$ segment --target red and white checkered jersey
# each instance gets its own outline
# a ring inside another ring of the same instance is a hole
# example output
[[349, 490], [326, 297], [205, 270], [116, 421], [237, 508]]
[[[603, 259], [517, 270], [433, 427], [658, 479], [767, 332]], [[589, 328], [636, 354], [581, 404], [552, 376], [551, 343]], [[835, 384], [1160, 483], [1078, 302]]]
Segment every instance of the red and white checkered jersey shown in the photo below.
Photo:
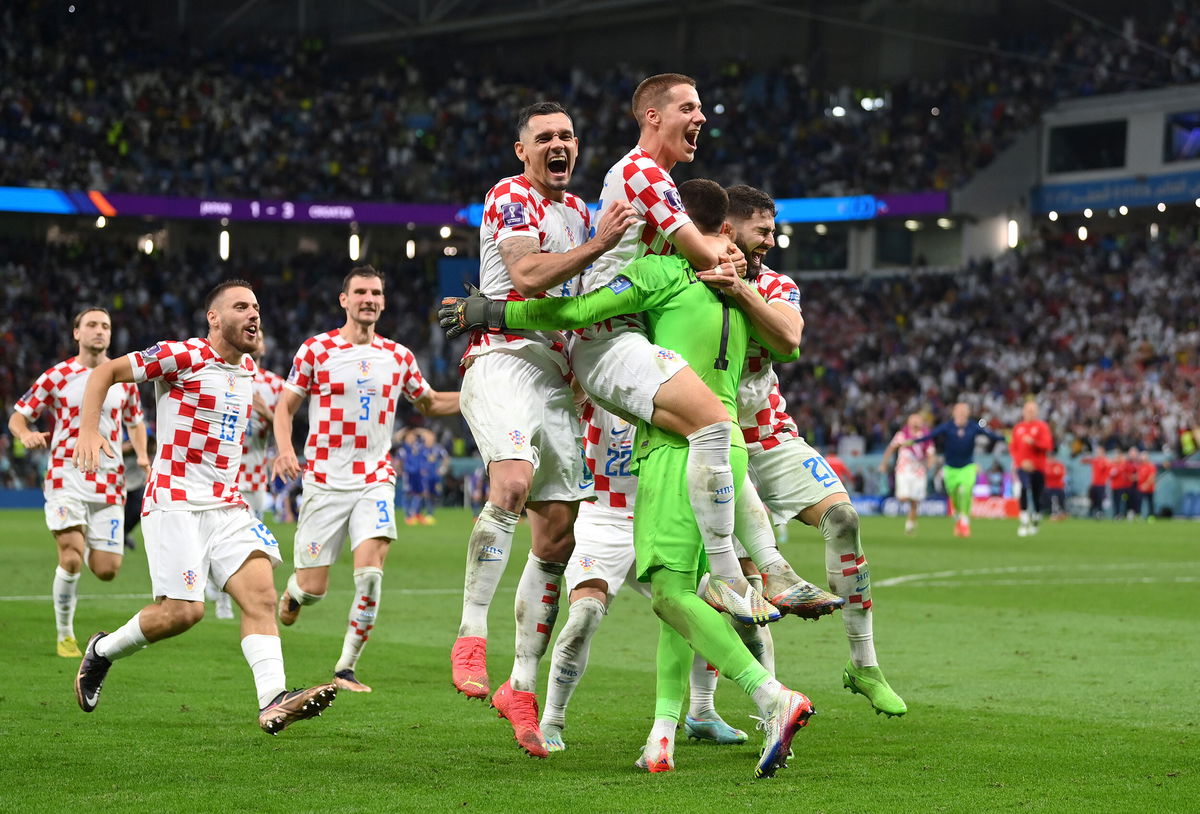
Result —
[[[86, 384], [93, 369], [83, 366], [75, 356], [58, 364], [41, 374], [30, 389], [15, 403], [14, 410], [31, 421], [35, 420], [47, 409], [53, 410], [54, 426], [49, 449], [49, 463], [45, 477], [44, 492], [48, 501], [56, 494], [89, 502], [123, 505], [125, 501], [124, 468], [120, 454], [114, 460], [102, 455], [97, 472], [83, 473], [76, 469], [71, 461], [80, 428], [80, 416]], [[99, 427], [102, 435], [119, 454], [120, 444], [120, 421], [128, 427], [133, 427], [143, 422], [143, 413], [136, 385], [128, 382], [111, 386], [101, 407]]]
[[618, 244], [599, 258], [583, 275], [583, 293], [589, 293], [606, 285], [629, 264], [645, 255], [668, 255], [676, 252], [668, 237], [691, 220], [685, 212], [677, 187], [669, 174], [642, 147], [636, 147], [611, 167], [605, 177], [600, 200], [601, 213], [614, 201], [626, 201], [632, 205], [639, 220], [629, 227]]
[[589, 401], [584, 404], [582, 413], [585, 460], [594, 477], [594, 490], [597, 499], [591, 508], [632, 520], [637, 483], [636, 477], [630, 473], [635, 431], [633, 425]]
[[[926, 463], [929, 454], [933, 447], [933, 441], [924, 441], [908, 446], [900, 446], [897, 451], [896, 462], [896, 476], [906, 475], [921, 476], [926, 475]], [[910, 439], [915, 439], [926, 433], [927, 429], [923, 428], [915, 433], [910, 433], [907, 427], [902, 427], [893, 437], [891, 444], [900, 444]]]
[[311, 396], [309, 407], [309, 434], [305, 447], [306, 469], [303, 482], [337, 490], [357, 490], [371, 483], [395, 483], [396, 475], [389, 455], [399, 395], [413, 403], [430, 391], [412, 354], [407, 347], [376, 334], [369, 344], [354, 344], [342, 337], [338, 329], [306, 339], [296, 354], [285, 387], [300, 396]]
[[[515, 287], [498, 248], [503, 241], [515, 237], [537, 240], [541, 252], [565, 253], [587, 242], [590, 229], [590, 213], [583, 199], [566, 192], [562, 202], [551, 201], [536, 190], [524, 175], [502, 179], [486, 195], [480, 231], [480, 289], [483, 294], [493, 300], [525, 300]], [[565, 333], [558, 331], [514, 331], [500, 335], [479, 331], [473, 333], [463, 358], [466, 365], [469, 358], [502, 348], [534, 347], [540, 352], [547, 352], [565, 375], [568, 370]], [[577, 276], [537, 296], [572, 296], [579, 292]]]
[[156, 394], [158, 447], [145, 490], [143, 515], [155, 510], [190, 511], [246, 505], [237, 486], [243, 439], [251, 415], [252, 383], [257, 366], [248, 354], [236, 365], [227, 363], [205, 338], [192, 338], [182, 341], [163, 341], [145, 350], [128, 355], [136, 382], [154, 381]]
[[[273, 439], [272, 424], [252, 409], [249, 427], [244, 438], [241, 464], [239, 468], [238, 485], [242, 493], [264, 491], [268, 489], [269, 475], [267, 464], [269, 446]], [[273, 411], [278, 401], [283, 385], [283, 379], [271, 371], [259, 367], [255, 373], [253, 384], [253, 394], [261, 398], [267, 408]]]
[[[749, 343], [747, 363], [740, 383], [737, 397], [739, 422], [749, 455], [773, 448], [789, 438], [795, 438], [799, 435], [796, 423], [786, 411], [786, 403], [780, 392], [779, 381], [771, 362], [769, 351], [751, 338]], [[763, 267], [753, 283], [768, 304], [782, 303], [800, 312], [800, 292], [794, 281], [789, 277]]]

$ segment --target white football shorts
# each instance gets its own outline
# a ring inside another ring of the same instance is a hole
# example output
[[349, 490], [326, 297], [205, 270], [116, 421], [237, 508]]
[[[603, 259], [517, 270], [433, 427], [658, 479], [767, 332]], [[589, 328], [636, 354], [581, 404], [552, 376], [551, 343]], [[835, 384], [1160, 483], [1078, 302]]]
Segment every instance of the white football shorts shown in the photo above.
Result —
[[304, 485], [295, 535], [293, 564], [296, 569], [330, 566], [337, 560], [348, 536], [352, 551], [365, 540], [375, 538], [394, 540], [397, 535], [395, 521], [395, 486], [391, 483], [378, 483], [358, 491], [330, 490], [308, 484]]
[[927, 477], [924, 469], [910, 470], [902, 472], [897, 470], [895, 478], [895, 497], [899, 500], [910, 500], [921, 501], [926, 498], [927, 490]]
[[77, 527], [83, 527], [86, 546], [90, 549], [120, 555], [124, 555], [124, 507], [116, 504], [86, 502], [68, 494], [55, 494], [45, 503], [45, 518], [47, 526], [53, 533]]
[[581, 505], [574, 527], [575, 547], [566, 569], [564, 579], [568, 594], [584, 581], [596, 579], [605, 580], [609, 605], [624, 583], [628, 582], [639, 593], [650, 598], [650, 587], [648, 583], [640, 583], [636, 580], [633, 535], [633, 520], [614, 512], [586, 503]]
[[273, 568], [281, 562], [277, 542], [271, 531], [246, 508], [231, 507], [197, 511], [152, 511], [142, 518], [143, 537], [154, 597], [203, 602], [210, 573], [216, 587], [223, 589], [228, 580], [253, 553], [260, 552], [269, 559]]
[[586, 335], [591, 338], [576, 337], [571, 349], [571, 367], [584, 389], [597, 404], [632, 423], [635, 418], [650, 423], [654, 409], [653, 400], [660, 387], [688, 364], [679, 354], [651, 343], [641, 331], [629, 330], [614, 334], [590, 330]]
[[826, 460], [802, 438], [791, 438], [772, 448], [749, 455], [748, 463], [749, 473], [762, 501], [771, 513], [774, 524], [786, 523], [803, 511], [831, 495], [846, 493], [846, 489]]
[[462, 414], [466, 419], [485, 465], [504, 460], [529, 461], [535, 470], [528, 501], [582, 501], [594, 498], [592, 475], [585, 464], [579, 416], [571, 388], [557, 365], [537, 352], [520, 353], [521, 348], [510, 351], [494, 351], [475, 357], [463, 378], [460, 400]]

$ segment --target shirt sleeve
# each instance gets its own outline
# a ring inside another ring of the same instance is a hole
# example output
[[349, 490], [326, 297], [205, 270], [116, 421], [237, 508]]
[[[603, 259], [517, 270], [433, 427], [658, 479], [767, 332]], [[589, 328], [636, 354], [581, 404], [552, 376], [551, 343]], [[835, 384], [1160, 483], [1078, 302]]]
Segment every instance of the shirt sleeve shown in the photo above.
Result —
[[520, 187], [509, 181], [496, 187], [490, 197], [484, 213], [483, 220], [486, 230], [497, 245], [511, 237], [522, 237], [531, 238], [540, 244], [539, 222], [537, 212], [527, 193]]
[[397, 353], [396, 359], [400, 363], [401, 375], [400, 385], [405, 398], [411, 403], [420, 399], [430, 391], [430, 387], [424, 379], [414, 357], [411, 352], [406, 349]]
[[125, 396], [122, 405], [122, 420], [127, 428], [132, 428], [144, 422], [144, 415], [137, 386], [131, 383], [124, 383]]
[[658, 266], [645, 263], [658, 257], [647, 257], [632, 264], [604, 286], [583, 296], [573, 297], [554, 297], [505, 303], [505, 322], [508, 328], [534, 330], [567, 330], [583, 328], [609, 318], [655, 308], [674, 296], [680, 284], [689, 278], [680, 274], [673, 279], [667, 275], [656, 273]]
[[56, 386], [50, 375], [50, 370], [42, 373], [14, 405], [14, 410], [30, 421], [36, 420], [56, 398]]
[[316, 362], [316, 357], [311, 344], [306, 343], [297, 350], [289, 375], [282, 386], [303, 397], [308, 395], [315, 384], [314, 370]]
[[638, 169], [626, 182], [627, 197], [636, 211], [645, 218], [649, 225], [668, 236], [684, 225], [691, 222], [684, 209], [680, 195], [673, 180], [656, 165], [640, 165]]
[[160, 379], [175, 381], [180, 373], [185, 372], [195, 366], [199, 360], [199, 353], [190, 348], [185, 342], [173, 341], [164, 341], [144, 350], [128, 354], [135, 382], [142, 382]]

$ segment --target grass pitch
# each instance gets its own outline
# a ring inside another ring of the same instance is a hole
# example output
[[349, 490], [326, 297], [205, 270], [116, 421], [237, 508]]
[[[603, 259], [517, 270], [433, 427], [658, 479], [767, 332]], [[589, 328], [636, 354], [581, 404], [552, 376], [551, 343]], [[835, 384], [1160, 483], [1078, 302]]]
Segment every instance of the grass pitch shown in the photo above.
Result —
[[[787, 618], [773, 625], [780, 679], [810, 696], [819, 714], [796, 738], [791, 766], [770, 781], [753, 780], [759, 735], [739, 748], [678, 741], [676, 772], [652, 777], [632, 768], [652, 718], [656, 624], [644, 599], [620, 595], [593, 645], [588, 673], [576, 694], [565, 734], [569, 749], [542, 762], [524, 756], [491, 708], [453, 693], [447, 656], [458, 625], [464, 544], [472, 518], [460, 511], [443, 510], [435, 527], [403, 527], [389, 559], [378, 625], [360, 663], [359, 675], [376, 689], [372, 695], [342, 694], [328, 714], [270, 738], [257, 729], [253, 683], [240, 651], [237, 623], [208, 617], [188, 634], [153, 646], [113, 666], [96, 713], [81, 713], [70, 690], [77, 662], [56, 657], [50, 590], [54, 546], [37, 510], [0, 512], [6, 566], [0, 584], [0, 631], [5, 681], [0, 694], [0, 811], [26, 812], [93, 810], [338, 812], [426, 810], [620, 812], [668, 812], [1193, 811], [1200, 809], [1200, 525], [1182, 521], [1136, 524], [1085, 521], [1045, 524], [1037, 538], [1017, 538], [1015, 521], [976, 521], [973, 539], [954, 539], [948, 519], [923, 519], [917, 537], [904, 537], [899, 519], [866, 518], [862, 534], [874, 581], [876, 641], [882, 667], [911, 710], [904, 718], [886, 720], [840, 686], [847, 649], [839, 617], [809, 623]], [[352, 588], [349, 564], [335, 565], [330, 595], [282, 633], [289, 682], [298, 686], [328, 680], [339, 650]], [[85, 573], [75, 625], [81, 643], [96, 629], [112, 630], [143, 605], [150, 586], [141, 550], [129, 555], [117, 580], [106, 584]], [[525, 557], [518, 544], [492, 612], [489, 666], [496, 687], [512, 666], [512, 593]], [[799, 571], [820, 582], [824, 554], [816, 532], [793, 523], [784, 553]], [[716, 700], [727, 721], [750, 732], [752, 704], [724, 680]], [[286, 557], [293, 528], [274, 523]], [[275, 575], [281, 587], [291, 569], [283, 565]]]

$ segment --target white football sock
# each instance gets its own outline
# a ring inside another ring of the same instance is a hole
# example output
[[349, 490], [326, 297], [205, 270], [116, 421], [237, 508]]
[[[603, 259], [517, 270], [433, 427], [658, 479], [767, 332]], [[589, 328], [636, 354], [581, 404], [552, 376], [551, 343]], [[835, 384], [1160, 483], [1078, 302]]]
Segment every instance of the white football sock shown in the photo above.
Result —
[[244, 656], [251, 669], [254, 679], [260, 710], [264, 708], [280, 693], [286, 691], [286, 682], [280, 637], [276, 635], [252, 634], [242, 637], [241, 644]]
[[565, 564], [545, 561], [535, 556], [531, 551], [519, 582], [514, 610], [516, 621], [514, 665], [509, 679], [513, 689], [526, 692], [536, 692], [538, 665], [548, 646], [550, 636], [558, 613], [559, 599]]
[[98, 640], [95, 646], [95, 651], [98, 655], [113, 661], [127, 656], [147, 646], [148, 642], [140, 626], [140, 611], [118, 629]]
[[825, 540], [827, 574], [831, 591], [847, 599], [841, 613], [854, 665], [860, 667], [877, 666], [873, 637], [869, 566], [861, 549], [858, 514], [849, 503], [839, 503], [829, 509], [821, 519], [819, 528]]
[[355, 597], [351, 605], [347, 630], [344, 637], [342, 653], [335, 667], [335, 672], [354, 669], [376, 620], [381, 593], [383, 570], [377, 567], [363, 567], [354, 569]]
[[735, 506], [735, 518], [734, 535], [757, 567], [764, 572], [779, 563], [787, 563], [778, 550], [770, 516], [748, 475], [739, 489]]
[[668, 742], [667, 748], [668, 752], [673, 754], [675, 743], [675, 735], [678, 725], [678, 720], [670, 718], [661, 718], [655, 717], [651, 732], [647, 740], [647, 744], [652, 744], [656, 747], [661, 743], [661, 739], [666, 738]]
[[556, 641], [552, 656], [546, 698], [546, 707], [542, 719], [543, 727], [548, 721], [561, 727], [565, 725], [566, 710], [572, 695], [586, 669], [591, 640], [607, 612], [604, 603], [594, 597], [582, 597], [569, 605], [567, 620]]
[[487, 620], [488, 610], [509, 558], [513, 537], [520, 515], [486, 502], [468, 540], [462, 616], [458, 637], [487, 637]]
[[690, 698], [688, 715], [699, 720], [711, 720], [715, 713], [714, 702], [714, 695], [719, 675], [718, 671], [697, 653], [693, 663], [690, 679]]
[[757, 708], [761, 717], [767, 718], [774, 709], [777, 700], [782, 689], [782, 684], [774, 678], [770, 678], [751, 693], [751, 697]]
[[721, 421], [704, 427], [688, 435], [689, 449], [686, 467], [688, 493], [710, 563], [710, 570], [715, 575], [729, 577], [740, 573], [733, 548], [734, 512], [734, 499], [735, 493], [729, 457], [732, 426], [730, 421]]
[[[775, 654], [772, 635], [768, 625], [742, 625], [734, 622], [733, 626], [743, 643], [758, 662], [773, 676], [775, 675]], [[762, 591], [762, 577], [758, 575], [751, 575], [746, 578], [757, 590]]]
[[290, 576], [286, 584], [286, 591], [299, 605], [304, 606], [315, 604], [324, 598], [325, 594], [313, 594], [306, 592], [300, 588], [295, 571]]
[[52, 590], [58, 639], [74, 638], [73, 618], [77, 603], [77, 584], [80, 577], [79, 573], [71, 574], [60, 566], [56, 566]]

